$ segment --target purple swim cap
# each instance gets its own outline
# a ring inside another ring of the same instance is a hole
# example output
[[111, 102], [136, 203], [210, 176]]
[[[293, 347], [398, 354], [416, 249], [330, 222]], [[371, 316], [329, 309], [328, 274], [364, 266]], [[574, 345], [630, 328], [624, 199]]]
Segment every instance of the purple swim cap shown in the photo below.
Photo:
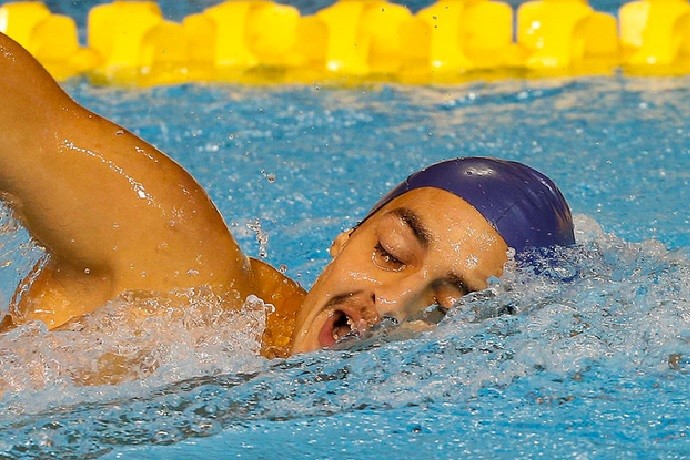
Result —
[[544, 175], [521, 163], [484, 157], [466, 157], [437, 163], [411, 175], [382, 198], [375, 206], [369, 216], [393, 199], [411, 190], [423, 187], [435, 187], [457, 195], [475, 208], [497, 231], [504, 239], [508, 246], [514, 248], [518, 254], [526, 249], [573, 245], [575, 241], [571, 212], [564, 198], [554, 183]]

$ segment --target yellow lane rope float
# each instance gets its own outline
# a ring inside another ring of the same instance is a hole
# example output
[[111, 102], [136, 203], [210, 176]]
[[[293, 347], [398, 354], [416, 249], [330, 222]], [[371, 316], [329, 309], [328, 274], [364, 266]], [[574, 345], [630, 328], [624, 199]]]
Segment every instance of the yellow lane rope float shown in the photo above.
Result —
[[115, 1], [93, 7], [88, 13], [87, 46], [80, 46], [75, 20], [52, 12], [39, 1], [6, 2], [0, 6], [0, 30], [23, 44], [59, 81], [85, 73], [95, 84], [150, 85], [214, 81], [255, 83], [396, 81], [409, 83], [454, 82], [481, 78], [612, 73], [619, 69], [637, 75], [690, 73], [690, 3], [686, 0], [635, 0], [621, 6], [617, 17], [592, 9], [586, 0], [531, 0], [514, 9], [508, 3], [490, 0], [441, 0], [414, 14], [406, 7], [382, 0], [340, 0], [312, 15], [304, 16], [294, 7], [265, 0], [230, 0], [184, 18], [182, 22], [166, 21], [156, 1]]

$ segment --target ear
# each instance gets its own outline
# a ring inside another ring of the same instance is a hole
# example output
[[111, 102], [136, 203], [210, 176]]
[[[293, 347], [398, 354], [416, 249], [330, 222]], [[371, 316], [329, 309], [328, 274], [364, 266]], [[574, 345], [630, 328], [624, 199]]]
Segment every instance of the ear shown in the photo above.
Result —
[[338, 235], [334, 240], [330, 248], [330, 254], [332, 258], [335, 258], [341, 251], [344, 246], [348, 240], [350, 236], [351, 232], [350, 230], [346, 230]]

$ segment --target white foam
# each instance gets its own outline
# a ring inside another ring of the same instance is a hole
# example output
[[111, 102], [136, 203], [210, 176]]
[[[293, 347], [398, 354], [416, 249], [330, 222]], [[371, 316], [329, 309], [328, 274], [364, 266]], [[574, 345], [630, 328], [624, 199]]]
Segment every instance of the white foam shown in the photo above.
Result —
[[[0, 384], [5, 393], [6, 410], [18, 413], [39, 411], [56, 404], [77, 403], [109, 397], [124, 397], [174, 382], [198, 376], [250, 372], [262, 363], [259, 354], [261, 335], [265, 327], [266, 305], [256, 297], [249, 297], [239, 311], [223, 309], [222, 298], [204, 287], [174, 292], [177, 307], [144, 293], [126, 293], [95, 312], [58, 330], [50, 331], [40, 322], [27, 324], [0, 336]], [[129, 322], [131, 310], [136, 308], [148, 311], [149, 316]], [[84, 385], [97, 386], [88, 389]]]
[[[493, 280], [489, 289], [465, 297], [438, 327], [411, 340], [387, 341], [365, 350], [323, 351], [269, 363], [258, 357], [259, 337], [265, 323], [265, 306], [257, 299], [249, 299], [240, 312], [224, 312], [219, 298], [203, 288], [179, 293], [189, 305], [181, 316], [167, 309], [167, 305], [139, 294], [120, 299], [79, 323], [90, 332], [86, 333], [75, 326], [63, 331], [49, 332], [34, 323], [0, 337], [0, 378], [9, 381], [10, 391], [1, 403], [6, 411], [24, 414], [44, 408], [95, 401], [99, 403], [146, 394], [164, 386], [200, 376], [257, 375], [230, 390], [213, 381], [208, 386], [243, 409], [223, 417], [251, 417], [255, 412], [277, 417], [307, 416], [366, 406], [402, 406], [424, 400], [443, 400], [449, 392], [464, 401], [485, 388], [508, 388], [516, 379], [527, 378], [535, 385], [542, 380], [576, 379], [594, 365], [622, 373], [687, 371], [690, 352], [690, 262], [682, 252], [667, 250], [657, 242], [629, 243], [604, 231], [588, 216], [575, 216], [578, 246], [561, 251], [557, 263], [525, 268], [510, 265], [501, 280]], [[79, 372], [98, 372], [108, 353], [128, 359], [127, 369], [140, 378], [112, 386], [80, 387]], [[133, 303], [154, 310], [143, 322], [123, 327], [122, 317]]]

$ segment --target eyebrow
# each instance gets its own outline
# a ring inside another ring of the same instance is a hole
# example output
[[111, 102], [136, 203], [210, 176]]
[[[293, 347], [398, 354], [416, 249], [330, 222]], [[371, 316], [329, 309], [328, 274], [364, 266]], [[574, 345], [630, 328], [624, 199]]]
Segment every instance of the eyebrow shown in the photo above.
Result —
[[416, 239], [422, 247], [427, 248], [431, 239], [431, 234], [428, 230], [422, 223], [418, 215], [408, 208], [398, 208], [392, 211], [392, 214], [400, 218], [412, 231]]

